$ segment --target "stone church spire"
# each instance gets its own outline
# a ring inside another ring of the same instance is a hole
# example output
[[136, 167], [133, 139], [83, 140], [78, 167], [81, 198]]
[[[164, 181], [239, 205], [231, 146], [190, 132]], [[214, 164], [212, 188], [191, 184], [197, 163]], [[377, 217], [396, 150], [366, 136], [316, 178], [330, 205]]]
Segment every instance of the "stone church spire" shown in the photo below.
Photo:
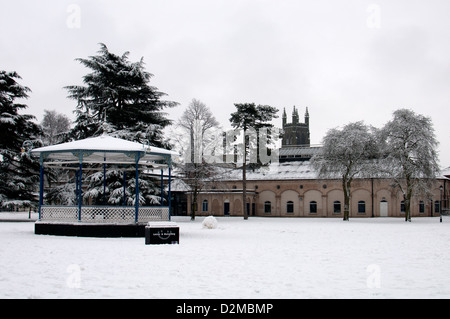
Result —
[[308, 107], [306, 107], [305, 118], [305, 123], [309, 128], [309, 112]]
[[294, 107], [294, 108], [292, 116], [292, 123], [294, 124], [298, 124], [299, 122], [299, 117], [298, 112], [295, 106]]

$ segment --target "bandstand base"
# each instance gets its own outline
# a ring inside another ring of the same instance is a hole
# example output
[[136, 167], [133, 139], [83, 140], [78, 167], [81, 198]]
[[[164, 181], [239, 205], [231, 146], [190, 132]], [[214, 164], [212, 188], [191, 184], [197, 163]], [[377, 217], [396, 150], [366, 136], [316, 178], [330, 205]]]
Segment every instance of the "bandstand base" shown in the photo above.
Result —
[[57, 223], [37, 221], [35, 224], [35, 235], [42, 235], [66, 236], [77, 237], [90, 237], [109, 238], [132, 237], [145, 237], [145, 228], [146, 224], [111, 224], [79, 223]]

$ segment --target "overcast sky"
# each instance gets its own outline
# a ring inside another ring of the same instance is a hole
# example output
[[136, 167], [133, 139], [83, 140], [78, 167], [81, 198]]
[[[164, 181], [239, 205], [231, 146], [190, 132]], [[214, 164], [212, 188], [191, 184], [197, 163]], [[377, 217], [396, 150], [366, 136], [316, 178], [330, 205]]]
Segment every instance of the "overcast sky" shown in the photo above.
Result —
[[[26, 112], [36, 116], [41, 122], [44, 109], [55, 110], [74, 119], [75, 101], [67, 99], [63, 86], [82, 84], [82, 77], [89, 71], [73, 60], [97, 54], [101, 41], [113, 52], [120, 55], [130, 50], [130, 61], [136, 61], [143, 57], [148, 71], [154, 75], [151, 84], [168, 94], [167, 99], [181, 104], [178, 108], [169, 110], [169, 117], [175, 121], [193, 98], [199, 99], [209, 106], [224, 127], [229, 127], [228, 121], [236, 103], [252, 102], [274, 106], [282, 110], [285, 106], [289, 117], [295, 104], [303, 118], [305, 107], [309, 107], [312, 144], [320, 143], [328, 129], [361, 120], [378, 128], [392, 118], [392, 112], [399, 108], [408, 108], [432, 118], [438, 140], [442, 168], [450, 165], [450, 0], [307, 0], [125, 0], [90, 0], [86, 1], [66, 0], [0, 0], [0, 70], [19, 72], [23, 79], [21, 83], [32, 89]], [[281, 127], [281, 112], [277, 124]]]

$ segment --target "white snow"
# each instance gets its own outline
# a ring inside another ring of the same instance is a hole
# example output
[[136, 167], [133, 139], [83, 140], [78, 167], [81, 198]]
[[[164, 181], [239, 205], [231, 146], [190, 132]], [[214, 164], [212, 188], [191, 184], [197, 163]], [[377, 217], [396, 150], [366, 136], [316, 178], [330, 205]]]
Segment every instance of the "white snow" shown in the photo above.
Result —
[[[304, 162], [276, 163], [271, 163], [270, 165], [261, 167], [255, 170], [247, 169], [247, 181], [270, 180], [276, 180], [317, 179], [318, 173], [313, 167], [309, 161]], [[222, 180], [242, 180], [242, 169], [226, 168], [219, 168], [220, 174]]]
[[43, 153], [47, 154], [47, 159], [70, 160], [78, 160], [78, 153], [84, 152], [84, 156], [83, 158], [91, 161], [95, 160], [110, 161], [130, 161], [130, 157], [126, 155], [130, 152], [139, 152], [146, 153], [146, 156], [142, 157], [142, 160], [158, 159], [162, 156], [174, 156], [178, 155], [176, 152], [125, 140], [105, 135], [102, 136], [90, 138], [49, 146], [38, 148], [31, 151], [32, 154], [39, 155]]
[[444, 222], [439, 224], [439, 218], [414, 218], [410, 224], [395, 218], [355, 219], [345, 222], [340, 219], [314, 219], [250, 218], [246, 221], [241, 218], [219, 217], [218, 229], [202, 229], [203, 218], [197, 217], [194, 223], [187, 217], [177, 217], [173, 219], [180, 227], [180, 245], [146, 246], [144, 238], [120, 238], [114, 239], [41, 236], [34, 235], [34, 223], [0, 222], [0, 298], [252, 298], [450, 298], [450, 217], [444, 217]]
[[217, 219], [213, 216], [209, 216], [205, 218], [204, 219], [202, 223], [202, 227], [204, 228], [211, 229], [216, 229], [218, 225], [218, 223]]
[[130, 152], [134, 151], [143, 152], [147, 151], [147, 148], [142, 144], [129, 141], [112, 137], [106, 135], [102, 135], [102, 136], [69, 142], [45, 147], [39, 148], [32, 150], [32, 153], [51, 152], [71, 151], [78, 150], [85, 150], [100, 151], [98, 150], [113, 151]]
[[[303, 162], [273, 163], [267, 166], [263, 166], [255, 170], [247, 169], [247, 181], [272, 180], [314, 180], [319, 178], [319, 173], [313, 166], [310, 161], [301, 161]], [[228, 181], [231, 180], [242, 180], [242, 168], [218, 168], [222, 180]], [[450, 176], [450, 167], [441, 171], [438, 177], [440, 179], [445, 179], [445, 176]], [[331, 172], [328, 178], [333, 179], [340, 179], [341, 177]], [[379, 178], [386, 178], [387, 176], [382, 173], [377, 173], [372, 177]], [[358, 179], [362, 175], [357, 175]], [[321, 178], [327, 178], [326, 176]]]

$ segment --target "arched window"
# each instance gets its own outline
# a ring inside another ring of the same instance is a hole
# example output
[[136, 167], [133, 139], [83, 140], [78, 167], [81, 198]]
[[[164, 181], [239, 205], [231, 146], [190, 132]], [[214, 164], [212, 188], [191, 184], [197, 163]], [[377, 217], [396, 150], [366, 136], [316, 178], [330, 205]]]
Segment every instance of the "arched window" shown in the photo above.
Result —
[[366, 205], [365, 201], [359, 201], [358, 204], [358, 213], [363, 214], [367, 213], [366, 212]]
[[208, 201], [206, 200], [204, 200], [202, 204], [202, 210], [203, 212], [207, 212], [208, 210]]
[[310, 214], [316, 214], [317, 212], [317, 202], [315, 201], [311, 201], [310, 204]]
[[287, 204], [286, 209], [287, 213], [294, 213], [294, 202], [292, 201], [288, 201]]
[[435, 211], [436, 213], [440, 213], [440, 201], [435, 201]]
[[339, 201], [334, 201], [333, 207], [334, 209], [333, 213], [334, 212], [336, 214], [340, 214], [341, 212], [341, 202]]
[[419, 204], [419, 213], [425, 213], [425, 205], [424, 201], [420, 201]]
[[271, 212], [271, 203], [270, 201], [266, 201], [264, 204], [264, 213], [270, 214]]

